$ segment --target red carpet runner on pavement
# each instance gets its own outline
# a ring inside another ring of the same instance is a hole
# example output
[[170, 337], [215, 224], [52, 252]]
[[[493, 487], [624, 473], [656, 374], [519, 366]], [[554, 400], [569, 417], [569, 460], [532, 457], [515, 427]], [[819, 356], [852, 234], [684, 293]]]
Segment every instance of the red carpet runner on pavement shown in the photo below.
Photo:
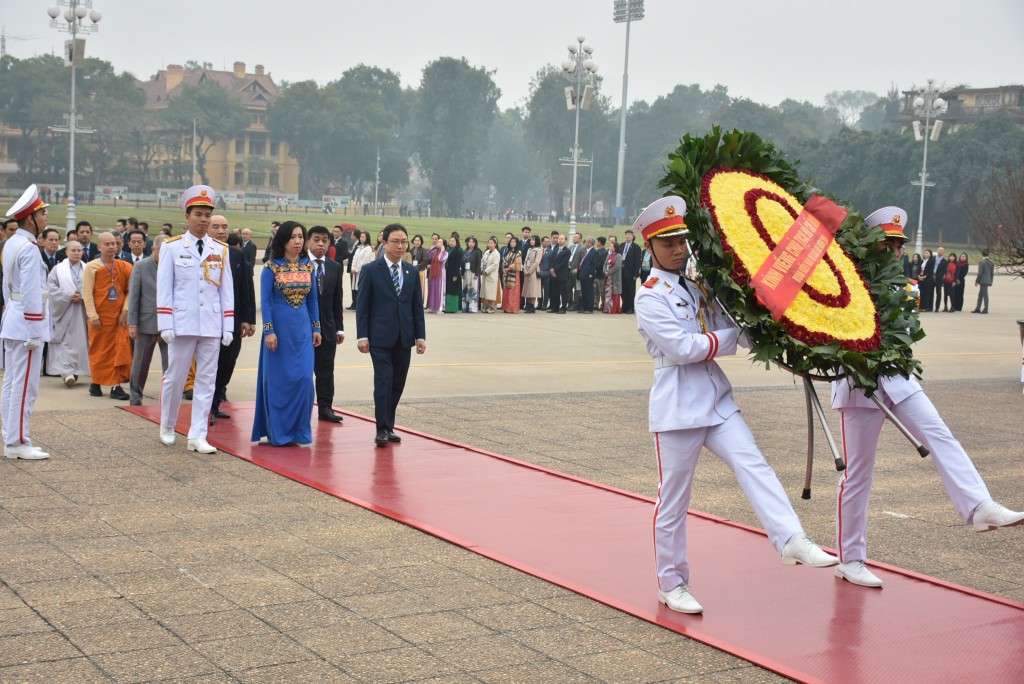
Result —
[[[412, 431], [399, 429], [403, 443], [375, 449], [373, 421], [350, 413], [342, 427], [314, 421], [314, 444], [311, 448], [254, 446], [249, 441], [254, 404], [238, 403], [223, 406], [233, 416], [210, 429], [210, 444], [270, 470], [606, 604], [794, 679], [815, 682], [1024, 682], [1024, 605], [885, 565], [871, 566], [886, 581], [884, 590], [861, 589], [834, 577], [832, 570], [784, 566], [762, 532], [693, 511], [688, 524], [694, 590], [706, 610], [704, 617], [672, 613], [657, 601], [652, 535], [653, 500]], [[159, 421], [158, 406], [124, 408], [150, 420]], [[182, 408], [177, 429], [187, 428], [190, 406]], [[186, 448], [181, 438], [168, 454]]]

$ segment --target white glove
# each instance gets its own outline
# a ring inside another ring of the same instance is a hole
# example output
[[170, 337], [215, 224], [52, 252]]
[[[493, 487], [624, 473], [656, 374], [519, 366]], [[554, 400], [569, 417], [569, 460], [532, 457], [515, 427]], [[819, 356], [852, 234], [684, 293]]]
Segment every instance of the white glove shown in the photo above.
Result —
[[169, 344], [173, 343], [175, 338], [175, 334], [172, 329], [168, 329], [160, 332], [161, 337], [165, 343]]
[[737, 342], [740, 332], [738, 328], [733, 327], [714, 331], [714, 333], [718, 339], [719, 346], [715, 356], [730, 356], [736, 354]]
[[32, 338], [25, 341], [24, 345], [29, 351], [33, 351], [40, 348], [43, 343], [41, 338]]
[[224, 332], [222, 336], [222, 346], [226, 347], [231, 345], [233, 340], [233, 332]]

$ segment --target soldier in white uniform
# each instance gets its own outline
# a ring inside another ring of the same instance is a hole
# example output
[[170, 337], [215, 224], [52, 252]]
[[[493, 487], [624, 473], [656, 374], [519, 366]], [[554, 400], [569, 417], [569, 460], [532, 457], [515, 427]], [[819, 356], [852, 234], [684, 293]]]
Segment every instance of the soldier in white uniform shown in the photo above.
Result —
[[216, 197], [213, 189], [205, 185], [196, 185], [184, 192], [181, 202], [189, 228], [183, 235], [165, 240], [160, 255], [157, 277], [157, 315], [159, 333], [168, 345], [168, 366], [161, 389], [161, 416], [160, 439], [164, 444], [173, 444], [175, 440], [174, 428], [182, 398], [182, 390], [194, 356], [196, 362], [196, 375], [187, 448], [202, 453], [213, 453], [217, 450], [206, 441], [208, 422], [216, 380], [219, 345], [229, 346], [233, 338], [234, 320], [233, 288], [227, 245], [207, 236]]
[[638, 327], [656, 367], [649, 405], [649, 430], [654, 433], [660, 480], [654, 521], [659, 600], [673, 610], [686, 613], [701, 613], [703, 609], [689, 591], [690, 569], [687, 558], [685, 521], [692, 490], [693, 476], [702, 447], [706, 447], [729, 465], [784, 563], [828, 567], [839, 561], [819, 548], [806, 535], [778, 479], [759, 450], [732, 397], [731, 386], [714, 358], [735, 353], [740, 331], [709, 296], [700, 283], [681, 276], [688, 254], [684, 216], [687, 207], [680, 197], [665, 197], [651, 204], [637, 219], [632, 229], [642, 234], [654, 262], [650, 276], [636, 294], [635, 305]]
[[51, 339], [52, 325], [45, 299], [47, 272], [45, 264], [40, 256], [36, 237], [48, 226], [47, 205], [40, 199], [37, 187], [33, 183], [6, 213], [18, 223], [17, 231], [3, 244], [2, 258], [3, 276], [2, 289], [5, 306], [0, 324], [0, 337], [3, 341], [5, 370], [0, 398], [5, 457], [12, 459], [38, 460], [48, 458], [49, 454], [31, 444], [30, 420], [38, 392], [43, 344]]
[[[836, 575], [854, 584], [867, 587], [882, 587], [882, 581], [865, 566], [868, 505], [879, 436], [886, 417], [876, 404], [845, 379], [832, 383], [832, 407], [840, 411], [844, 454], [847, 466], [838, 484], [836, 529], [840, 563], [835, 570]], [[1018, 525], [1024, 522], [1024, 513], [1011, 511], [993, 501], [986, 486], [966, 453], [939, 415], [915, 378], [880, 377], [877, 395], [913, 435], [927, 447], [945, 488], [959, 514], [980, 533], [1000, 527]], [[893, 252], [894, 258], [900, 259], [907, 239], [903, 232], [908, 213], [897, 207], [883, 207], [864, 219], [869, 227], [880, 226], [886, 234], [884, 245]]]

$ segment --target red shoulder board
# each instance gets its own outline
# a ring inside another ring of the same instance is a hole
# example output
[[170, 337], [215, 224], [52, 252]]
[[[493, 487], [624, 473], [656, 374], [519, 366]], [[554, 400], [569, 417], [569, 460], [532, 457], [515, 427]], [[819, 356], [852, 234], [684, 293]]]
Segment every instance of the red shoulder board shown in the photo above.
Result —
[[648, 280], [644, 282], [643, 286], [648, 288], [652, 288], [659, 282], [659, 278], [655, 276], [651, 276]]

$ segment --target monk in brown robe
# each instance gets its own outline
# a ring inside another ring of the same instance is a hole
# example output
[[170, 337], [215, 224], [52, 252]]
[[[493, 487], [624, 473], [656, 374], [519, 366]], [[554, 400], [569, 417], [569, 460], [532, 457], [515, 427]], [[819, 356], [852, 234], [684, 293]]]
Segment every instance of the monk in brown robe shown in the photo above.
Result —
[[117, 247], [115, 236], [110, 233], [103, 233], [99, 240], [100, 258], [88, 262], [83, 273], [83, 298], [89, 322], [89, 359], [92, 383], [89, 391], [91, 396], [103, 396], [101, 386], [111, 386], [110, 397], [117, 400], [129, 400], [129, 394], [121, 387], [121, 383], [129, 381], [132, 361], [130, 341], [127, 324], [129, 280], [132, 268], [128, 262], [116, 259]]

